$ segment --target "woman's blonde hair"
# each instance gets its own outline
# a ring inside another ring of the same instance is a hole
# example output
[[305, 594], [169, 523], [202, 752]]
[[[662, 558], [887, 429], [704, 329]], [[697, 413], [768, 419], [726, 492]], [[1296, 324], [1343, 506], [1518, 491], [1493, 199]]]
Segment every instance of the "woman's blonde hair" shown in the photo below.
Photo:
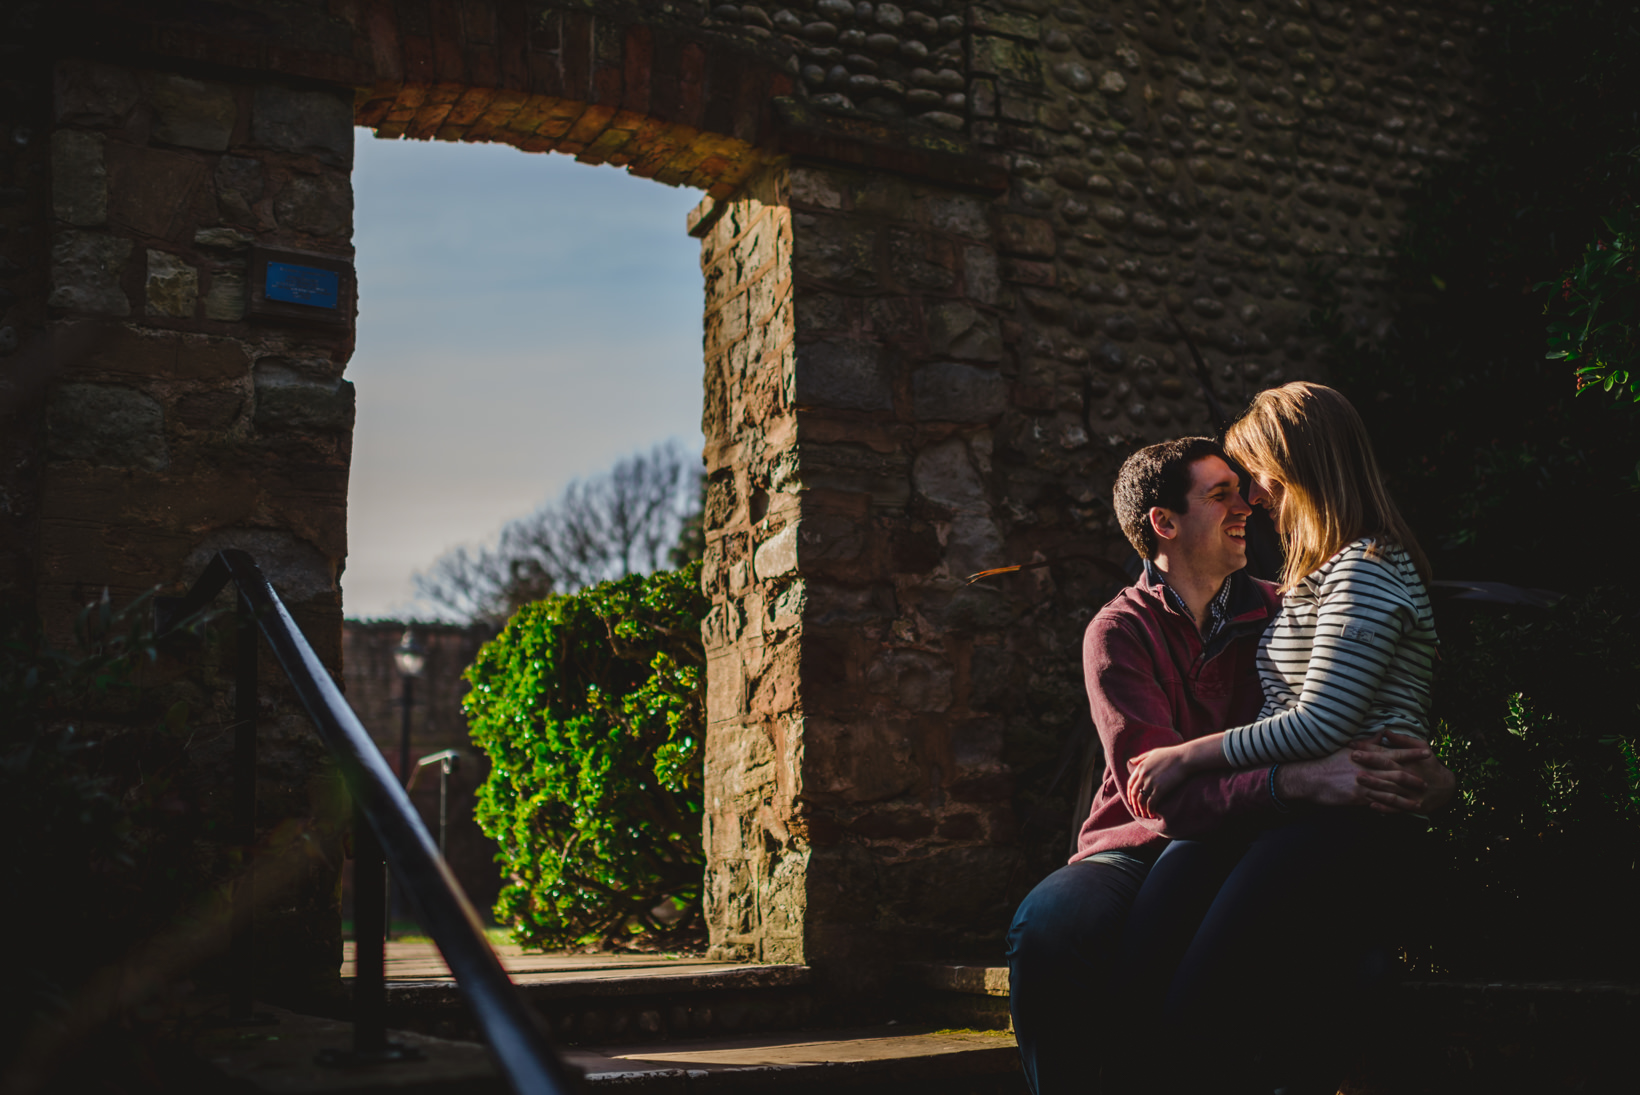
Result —
[[1348, 543], [1363, 537], [1373, 537], [1379, 548], [1396, 545], [1405, 550], [1426, 583], [1431, 576], [1428, 561], [1385, 487], [1362, 418], [1344, 396], [1332, 388], [1308, 382], [1294, 382], [1258, 393], [1246, 412], [1228, 430], [1225, 441], [1226, 452], [1256, 476], [1278, 480], [1286, 490], [1276, 521], [1287, 553], [1280, 586], [1288, 591]]

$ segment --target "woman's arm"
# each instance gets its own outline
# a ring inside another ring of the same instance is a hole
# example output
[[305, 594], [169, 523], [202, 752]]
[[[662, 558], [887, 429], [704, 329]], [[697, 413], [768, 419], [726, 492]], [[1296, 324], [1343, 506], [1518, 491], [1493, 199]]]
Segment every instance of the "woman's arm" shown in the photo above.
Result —
[[1154, 748], [1128, 760], [1129, 772], [1126, 794], [1130, 808], [1138, 818], [1155, 819], [1154, 803], [1190, 776], [1202, 771], [1227, 767], [1221, 743], [1222, 734], [1210, 734], [1183, 742], [1179, 745]]
[[[1303, 686], [1296, 705], [1255, 723], [1227, 730], [1221, 737], [1225, 764], [1238, 768], [1324, 757], [1341, 748], [1359, 734], [1366, 715], [1379, 692], [1410, 620], [1409, 595], [1405, 584], [1390, 566], [1354, 546], [1337, 561], [1322, 583], [1317, 623], [1309, 640]], [[1279, 645], [1272, 635], [1268, 654], [1275, 659], [1305, 657], [1304, 643]]]

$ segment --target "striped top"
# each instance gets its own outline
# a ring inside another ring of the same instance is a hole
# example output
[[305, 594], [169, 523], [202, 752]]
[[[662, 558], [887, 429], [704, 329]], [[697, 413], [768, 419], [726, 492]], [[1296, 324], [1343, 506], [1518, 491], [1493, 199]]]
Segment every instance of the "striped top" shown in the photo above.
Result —
[[1367, 537], [1348, 544], [1286, 594], [1280, 614], [1261, 638], [1257, 663], [1265, 699], [1258, 721], [1225, 731], [1222, 750], [1230, 767], [1243, 768], [1328, 756], [1352, 740], [1390, 729], [1427, 740], [1437, 642], [1428, 592], [1406, 552], [1396, 545], [1379, 554], [1370, 550], [1373, 540]]

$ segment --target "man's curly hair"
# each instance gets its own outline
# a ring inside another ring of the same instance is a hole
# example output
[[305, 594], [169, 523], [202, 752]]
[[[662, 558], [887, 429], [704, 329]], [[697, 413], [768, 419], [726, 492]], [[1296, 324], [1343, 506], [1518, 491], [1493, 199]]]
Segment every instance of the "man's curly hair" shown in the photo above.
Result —
[[1138, 554], [1146, 560], [1154, 559], [1160, 546], [1148, 516], [1150, 509], [1158, 506], [1179, 513], [1187, 512], [1192, 464], [1210, 455], [1225, 459], [1224, 449], [1217, 441], [1206, 437], [1185, 437], [1149, 446], [1134, 453], [1125, 461], [1117, 477], [1114, 489], [1114, 508], [1123, 532]]

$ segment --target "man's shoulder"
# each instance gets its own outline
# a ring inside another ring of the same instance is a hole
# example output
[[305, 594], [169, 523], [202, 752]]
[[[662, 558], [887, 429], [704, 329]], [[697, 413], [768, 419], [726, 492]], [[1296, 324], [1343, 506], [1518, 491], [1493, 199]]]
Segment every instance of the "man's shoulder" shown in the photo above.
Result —
[[1158, 597], [1138, 586], [1130, 585], [1123, 588], [1096, 613], [1085, 631], [1084, 646], [1090, 647], [1126, 637], [1136, 640], [1155, 632], [1161, 627], [1167, 610]]

